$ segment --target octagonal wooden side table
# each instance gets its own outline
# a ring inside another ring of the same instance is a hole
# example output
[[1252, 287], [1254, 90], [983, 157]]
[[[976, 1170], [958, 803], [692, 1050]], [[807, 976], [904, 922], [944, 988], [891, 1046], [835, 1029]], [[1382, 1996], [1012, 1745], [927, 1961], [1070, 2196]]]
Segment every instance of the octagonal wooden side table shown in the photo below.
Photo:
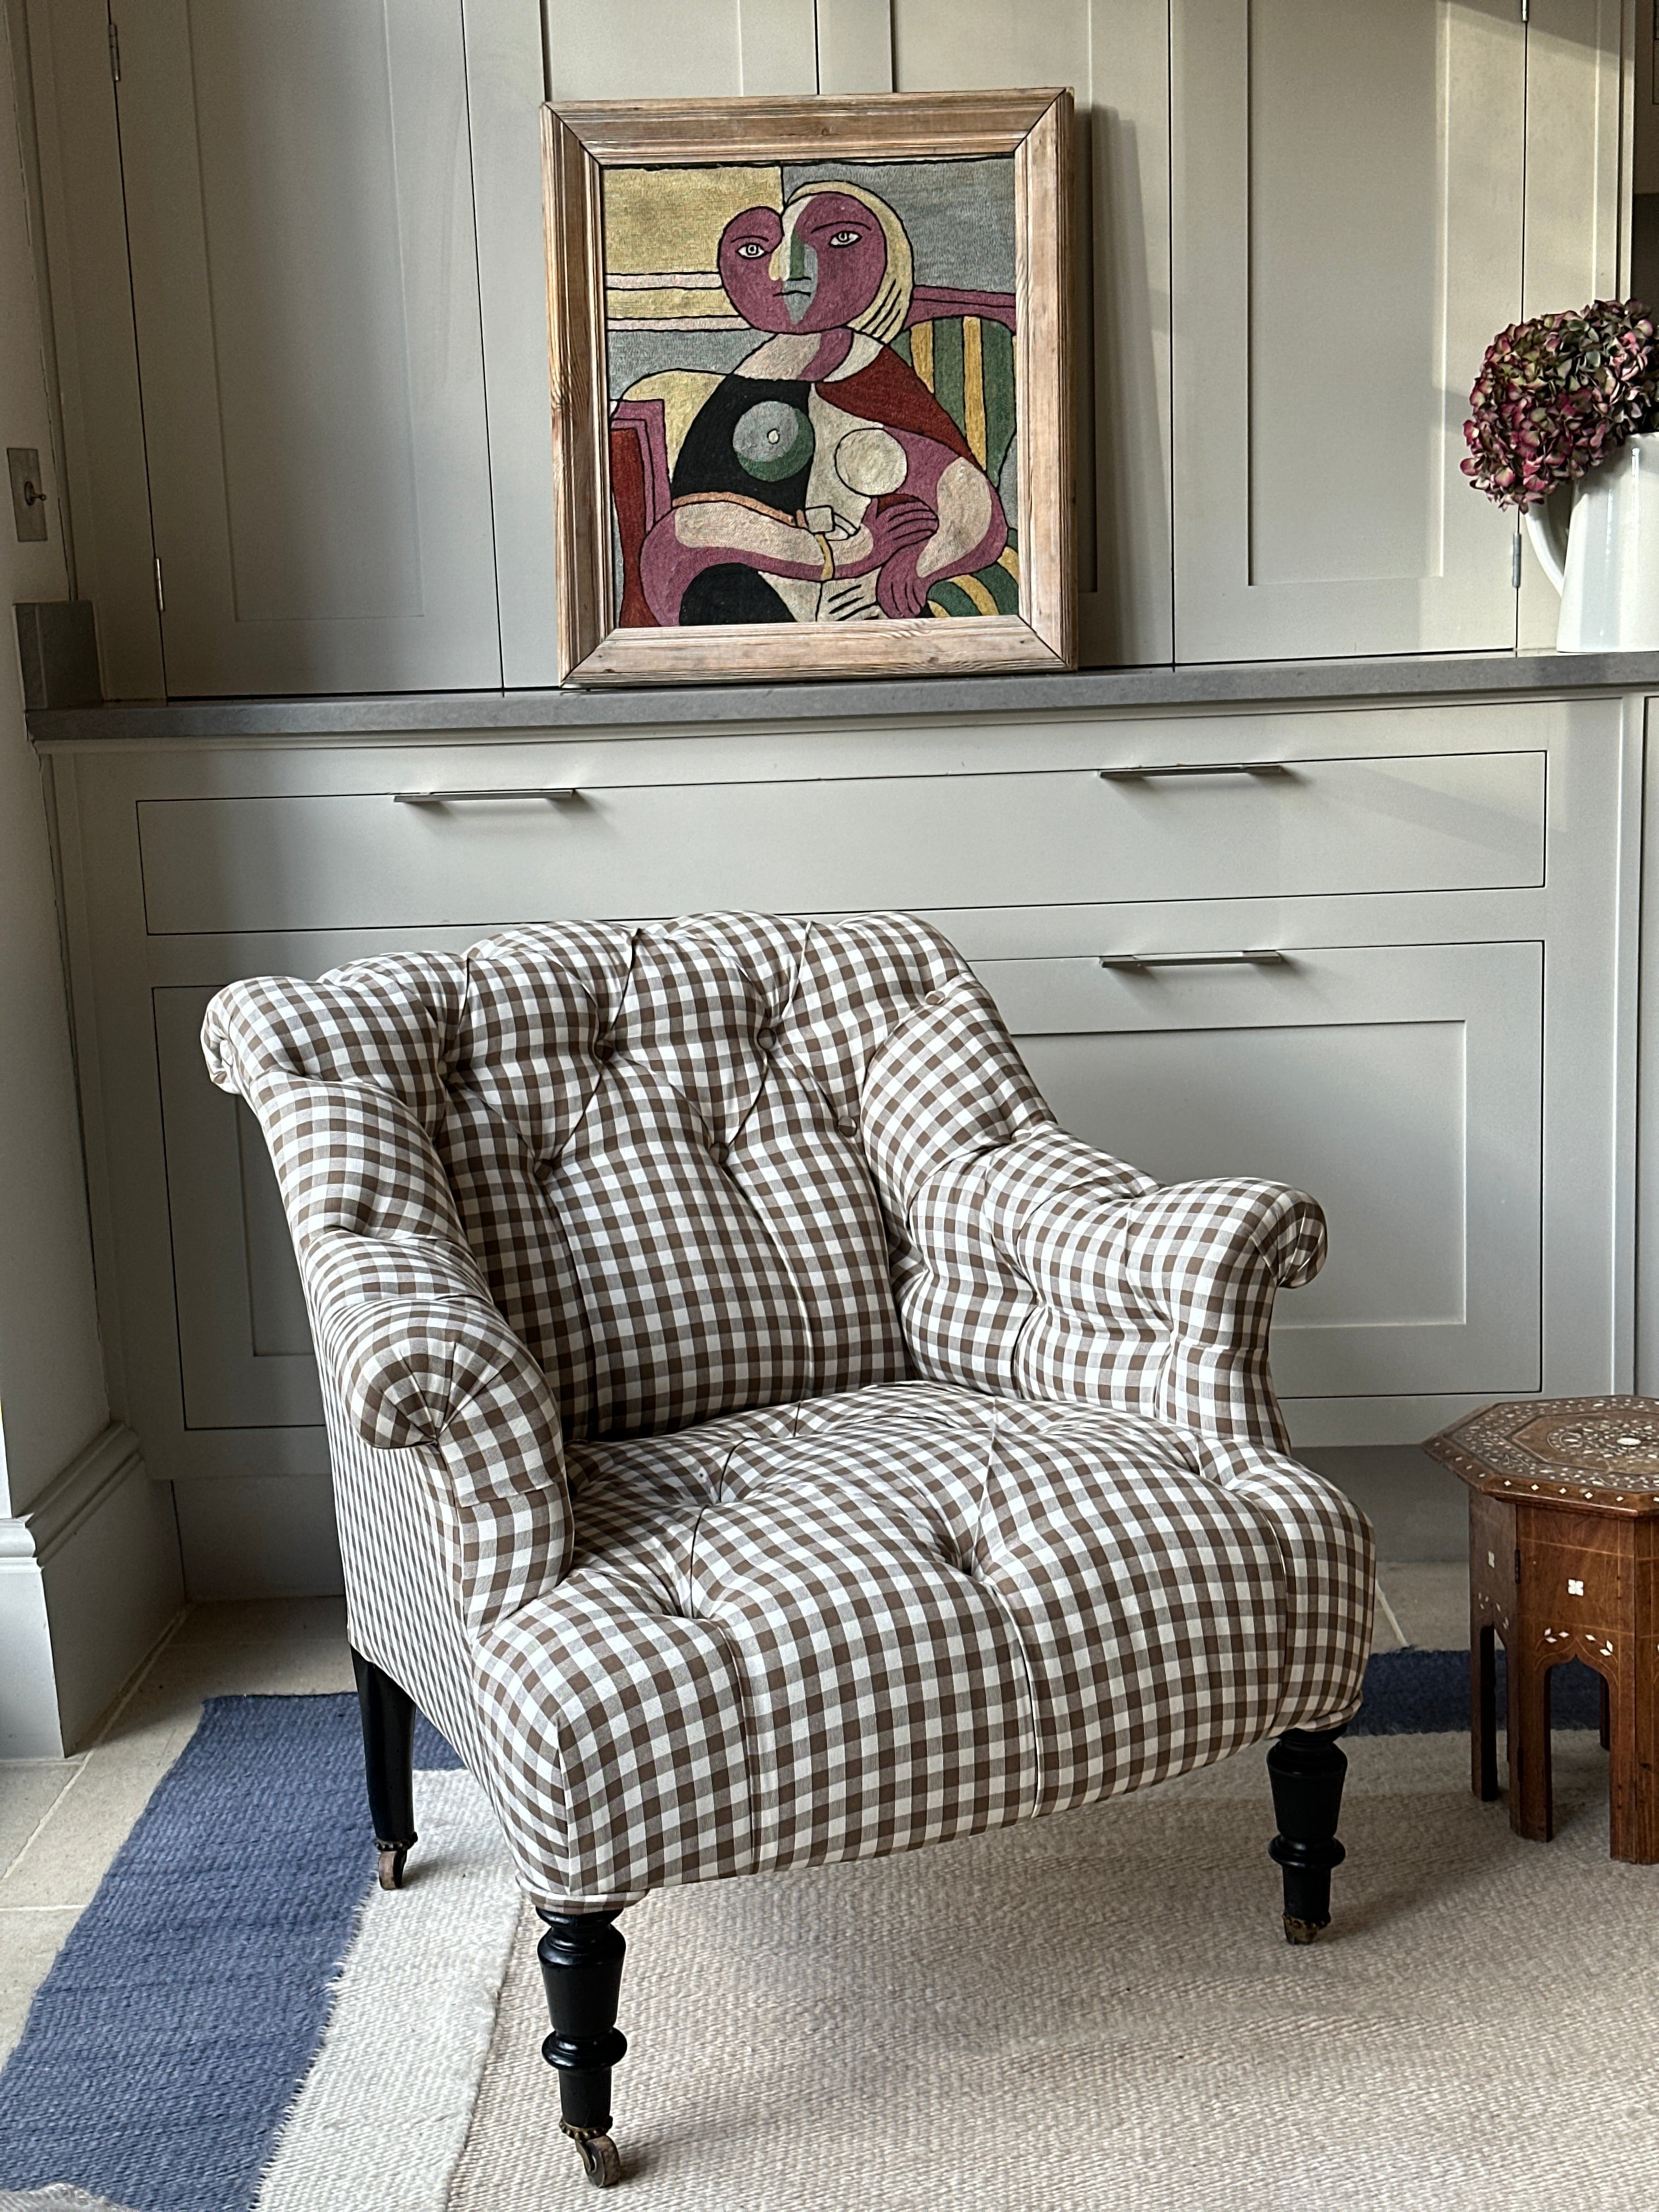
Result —
[[1577, 1657], [1602, 1677], [1603, 1741], [1610, 1752], [1610, 1856], [1633, 1863], [1659, 1863], [1659, 1401], [1634, 1395], [1497, 1402], [1449, 1426], [1423, 1447], [1469, 1486], [1472, 1786], [1486, 1800], [1498, 1797], [1495, 1730], [1495, 1637], [1506, 1646], [1510, 1826], [1520, 1836], [1547, 1841], [1553, 1833], [1549, 1678], [1553, 1667]]

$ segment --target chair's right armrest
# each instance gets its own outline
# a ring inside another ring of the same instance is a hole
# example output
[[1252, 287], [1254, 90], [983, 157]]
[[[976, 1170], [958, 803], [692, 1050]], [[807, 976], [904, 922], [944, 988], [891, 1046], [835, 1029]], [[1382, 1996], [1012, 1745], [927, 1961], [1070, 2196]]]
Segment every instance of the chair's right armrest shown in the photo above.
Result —
[[507, 1324], [489, 1293], [470, 1251], [434, 1240], [386, 1239], [336, 1229], [307, 1237], [300, 1255], [318, 1354], [346, 1421], [372, 1455], [415, 1450], [439, 1479], [457, 1539], [453, 1566], [462, 1609], [473, 1632], [479, 1633], [557, 1582], [570, 1565], [574, 1531], [564, 1474], [561, 1421], [540, 1368]]

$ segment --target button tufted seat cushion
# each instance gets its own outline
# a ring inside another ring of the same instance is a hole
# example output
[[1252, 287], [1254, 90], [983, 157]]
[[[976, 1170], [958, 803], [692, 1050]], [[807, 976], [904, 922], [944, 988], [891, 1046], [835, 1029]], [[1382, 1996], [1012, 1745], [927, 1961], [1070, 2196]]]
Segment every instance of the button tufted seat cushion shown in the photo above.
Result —
[[477, 1655], [519, 1770], [513, 1796], [522, 1858], [561, 1863], [573, 1894], [617, 1904], [660, 1884], [879, 1854], [1091, 1802], [1218, 1759], [1266, 1733], [1352, 1702], [1348, 1654], [1364, 1640], [1351, 1511], [1286, 1465], [1110, 1410], [1001, 1401], [962, 1389], [913, 1382], [720, 1419], [670, 1438], [584, 1445], [568, 1455], [579, 1550], [559, 1589], [497, 1626]]
[[1249, 1179], [1164, 1188], [1058, 1130], [979, 982], [948, 944], [908, 917], [872, 915], [832, 924], [722, 915], [641, 929], [577, 924], [504, 933], [455, 958], [419, 954], [232, 986], [209, 1007], [204, 1042], [214, 1079], [246, 1097], [264, 1127], [295, 1239], [319, 1353], [355, 1645], [420, 1698], [491, 1791], [526, 1886], [540, 1901], [617, 1905], [657, 1884], [901, 1848], [1136, 1787], [1285, 1727], [1332, 1725], [1355, 1708], [1370, 1622], [1369, 1534], [1347, 1502], [1289, 1460], [1266, 1359], [1273, 1292], [1318, 1268], [1324, 1227], [1312, 1200]]

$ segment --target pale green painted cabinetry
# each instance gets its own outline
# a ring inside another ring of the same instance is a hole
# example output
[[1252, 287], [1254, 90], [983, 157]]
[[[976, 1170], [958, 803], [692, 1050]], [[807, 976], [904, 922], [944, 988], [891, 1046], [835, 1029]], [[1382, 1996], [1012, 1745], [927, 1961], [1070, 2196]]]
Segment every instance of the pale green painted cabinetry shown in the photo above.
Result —
[[[1506, 524], [1457, 475], [1462, 400], [1486, 337], [1520, 312], [1615, 289], [1622, 247], [1621, 1], [1443, 0], [27, 0], [80, 588], [97, 604], [111, 697], [534, 687], [553, 682], [553, 571], [538, 121], [541, 99], [1071, 84], [1078, 94], [1079, 557], [1085, 665], [1512, 647], [1546, 639], [1551, 612], [1530, 573], [1517, 602]], [[109, 76], [109, 21], [118, 33], [119, 83]]]
[[[824, 912], [895, 905], [930, 915], [977, 965], [1066, 1123], [1166, 1179], [1261, 1172], [1313, 1190], [1332, 1222], [1331, 1263], [1317, 1285], [1281, 1300], [1273, 1356], [1297, 1439], [1304, 1445], [1401, 1443], [1494, 1395], [1627, 1387], [1631, 1370], [1637, 739], [1617, 698], [1245, 713], [944, 718], [880, 724], [329, 740], [47, 743], [65, 893], [106, 1345], [118, 1400], [156, 1474], [175, 1480], [188, 1575], [198, 1595], [327, 1585], [326, 1456], [304, 1314], [263, 1145], [251, 1119], [204, 1079], [197, 1033], [210, 992], [250, 972], [307, 973], [396, 945], [459, 948], [492, 927], [573, 915], [643, 917], [722, 905]], [[1099, 769], [1243, 761], [1256, 773], [1102, 779]], [[396, 793], [504, 787], [501, 799], [410, 805]]]

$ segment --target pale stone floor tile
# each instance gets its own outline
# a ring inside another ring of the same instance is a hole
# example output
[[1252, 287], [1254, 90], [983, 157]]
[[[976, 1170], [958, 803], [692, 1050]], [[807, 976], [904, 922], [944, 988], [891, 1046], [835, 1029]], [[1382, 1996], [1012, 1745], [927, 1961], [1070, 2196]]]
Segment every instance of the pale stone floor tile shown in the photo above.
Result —
[[197, 1714], [156, 1723], [107, 1747], [100, 1747], [86, 1755], [78, 1770], [0, 1881], [0, 1913], [24, 1908], [81, 1910], [89, 1902], [116, 1852], [166, 1771], [186, 1743], [200, 1715]]
[[81, 1759], [0, 1761], [0, 1876], [9, 1868], [50, 1809], [80, 1768]]
[[[1407, 1645], [1415, 1649], [1468, 1650], [1469, 1626], [1468, 1571], [1466, 1562], [1381, 1563], [1377, 1576]], [[1388, 1649], [1379, 1636], [1376, 1649]], [[1387, 1618], [1379, 1607], [1379, 1626]]]
[[37, 1911], [0, 1910], [0, 2063], [8, 2056], [21, 2036], [33, 1996], [78, 1916], [77, 1907]]
[[236, 1644], [276, 1641], [288, 1644], [299, 1640], [331, 1642], [344, 1647], [346, 1632], [345, 1603], [343, 1597], [207, 1601], [192, 1604], [172, 1641], [173, 1646], [208, 1644], [220, 1650]]
[[[27, 1771], [58, 1778], [58, 1787], [40, 1807], [0, 1879], [0, 1930], [68, 1917], [56, 1941], [88, 1901], [149, 1798], [199, 1723], [204, 1698], [233, 1694], [316, 1694], [354, 1687], [342, 1607], [327, 1601], [279, 1601], [246, 1605], [216, 1604], [191, 1610], [179, 1631], [161, 1648], [88, 1751], [60, 1765], [32, 1765]], [[27, 1952], [43, 1974], [57, 1944]]]

